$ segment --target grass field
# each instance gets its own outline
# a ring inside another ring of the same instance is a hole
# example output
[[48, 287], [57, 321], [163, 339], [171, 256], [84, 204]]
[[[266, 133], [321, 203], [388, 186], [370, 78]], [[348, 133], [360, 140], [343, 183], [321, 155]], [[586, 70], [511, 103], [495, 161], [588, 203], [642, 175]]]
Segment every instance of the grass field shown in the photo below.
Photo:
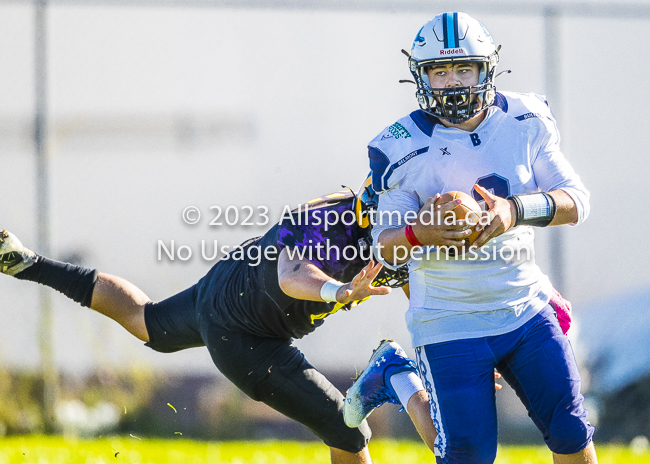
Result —
[[[97, 464], [122, 462], [137, 464], [196, 464], [200, 463], [221, 464], [294, 464], [329, 463], [329, 453], [324, 445], [317, 443], [291, 442], [198, 442], [187, 440], [144, 440], [120, 437], [95, 440], [77, 440], [69, 441], [55, 437], [30, 437], [0, 438], [0, 464], [19, 463], [50, 464]], [[377, 440], [371, 444], [370, 449], [375, 464], [401, 463], [399, 464], [433, 462], [433, 454], [419, 442]], [[550, 453], [544, 447], [519, 447], [507, 446], [499, 449], [496, 464], [552, 464]], [[634, 452], [628, 448], [615, 446], [598, 446], [600, 464], [650, 464], [650, 452]]]
[[[19, 463], [50, 464], [99, 464], [120, 462], [138, 464], [196, 464], [200, 463], [221, 464], [296, 464], [329, 463], [329, 453], [324, 445], [317, 443], [291, 442], [198, 442], [180, 439], [170, 440], [155, 440], [121, 437], [92, 440], [66, 440], [56, 437], [28, 437], [0, 438], [0, 464]], [[398, 464], [433, 462], [433, 454], [419, 442], [376, 440], [371, 445], [371, 453], [376, 464], [400, 463]], [[501, 447], [498, 454], [496, 464], [552, 464], [550, 454], [544, 447]], [[634, 452], [627, 447], [607, 446], [598, 446], [600, 464], [650, 464], [650, 451]]]

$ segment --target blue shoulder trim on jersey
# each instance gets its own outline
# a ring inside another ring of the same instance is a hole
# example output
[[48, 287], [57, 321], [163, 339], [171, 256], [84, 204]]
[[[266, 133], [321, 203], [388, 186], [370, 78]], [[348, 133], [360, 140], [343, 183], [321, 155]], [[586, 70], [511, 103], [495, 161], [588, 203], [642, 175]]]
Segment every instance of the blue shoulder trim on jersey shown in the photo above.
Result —
[[434, 126], [438, 123], [437, 119], [430, 116], [422, 110], [416, 110], [410, 114], [410, 117], [416, 125], [423, 133], [429, 137], [431, 137], [433, 133]]
[[504, 113], [508, 113], [508, 103], [506, 97], [502, 94], [498, 92], [496, 92], [494, 103], [494, 105], [501, 109]]
[[428, 152], [429, 147], [427, 146], [414, 151], [406, 155], [406, 156], [399, 160], [390, 167], [391, 172], [405, 163], [416, 156]]
[[516, 117], [514, 118], [520, 121], [521, 121], [532, 118], [536, 118], [540, 119], [544, 116], [539, 113], [530, 112]]
[[388, 189], [388, 181], [393, 170], [387, 170], [390, 164], [390, 161], [387, 155], [382, 152], [378, 149], [373, 147], [368, 147], [368, 154], [370, 161], [370, 166], [372, 174], [372, 186], [376, 193], [380, 193]]
[[428, 152], [429, 148], [428, 146], [413, 151], [408, 154], [396, 162], [389, 166], [390, 162], [388, 157], [381, 151], [373, 147], [369, 147], [369, 153], [372, 181], [372, 186], [376, 193], [381, 193], [388, 190], [388, 181], [395, 170], [413, 158], [424, 153]]

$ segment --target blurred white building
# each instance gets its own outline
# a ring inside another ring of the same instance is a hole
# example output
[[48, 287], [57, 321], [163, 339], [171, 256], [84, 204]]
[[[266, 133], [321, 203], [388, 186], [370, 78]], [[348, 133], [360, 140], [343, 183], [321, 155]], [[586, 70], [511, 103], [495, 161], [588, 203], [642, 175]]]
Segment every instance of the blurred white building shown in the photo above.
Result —
[[[412, 86], [397, 81], [410, 77], [401, 48], [409, 49], [417, 29], [436, 12], [342, 12], [311, 10], [256, 10], [54, 5], [48, 12], [48, 57], [53, 257], [61, 260], [79, 256], [85, 264], [132, 280], [154, 299], [162, 299], [195, 283], [213, 264], [199, 257], [201, 240], [234, 245], [251, 236], [262, 234], [266, 227], [210, 227], [211, 206], [268, 206], [271, 218], [278, 218], [284, 204], [297, 204], [347, 185], [356, 189], [367, 173], [366, 143], [382, 129], [417, 107]], [[562, 18], [563, 50], [557, 55], [565, 72], [561, 104], [565, 153], [592, 193], [592, 215], [583, 226], [565, 230], [566, 290], [578, 317], [594, 323], [594, 332], [583, 323], [584, 334], [611, 329], [611, 319], [595, 316], [599, 302], [650, 283], [650, 252], [637, 238], [650, 224], [641, 207], [650, 173], [648, 158], [648, 61], [643, 59], [650, 44], [645, 19]], [[0, 203], [0, 226], [13, 231], [29, 246], [36, 238], [34, 167], [31, 126], [34, 103], [32, 6], [0, 3], [0, 159], [3, 199]], [[206, 350], [196, 349], [165, 356], [147, 349], [113, 323], [57, 294], [54, 298], [56, 363], [66, 371], [85, 372], [97, 365], [150, 365], [174, 371], [215, 371]], [[298, 343], [315, 366], [333, 368], [343, 363], [361, 368], [380, 339], [388, 336], [410, 345], [403, 317], [408, 301], [397, 292], [389, 297], [376, 298], [348, 313], [334, 314], [320, 330]], [[514, 71], [497, 79], [499, 89], [545, 93], [542, 18], [495, 13], [478, 16], [502, 47], [500, 68]], [[11, 366], [38, 366], [38, 302], [34, 284], [0, 277], [0, 361]], [[157, 241], [192, 247], [195, 256], [184, 262], [157, 259]], [[545, 270], [551, 269], [547, 230], [538, 231], [538, 261]], [[180, 214], [189, 205], [198, 207], [204, 216], [196, 226], [185, 225]], [[585, 357], [609, 350], [606, 338], [593, 336]], [[608, 31], [624, 31], [625, 41], [615, 40]]]

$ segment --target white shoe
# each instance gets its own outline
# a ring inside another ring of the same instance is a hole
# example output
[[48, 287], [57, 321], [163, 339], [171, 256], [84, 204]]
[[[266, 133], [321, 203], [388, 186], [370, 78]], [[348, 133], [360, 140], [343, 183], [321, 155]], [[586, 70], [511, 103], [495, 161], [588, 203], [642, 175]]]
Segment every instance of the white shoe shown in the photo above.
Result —
[[12, 276], [17, 274], [29, 267], [36, 261], [36, 254], [23, 246], [19, 239], [13, 234], [5, 230], [0, 231], [0, 273], [6, 274]]

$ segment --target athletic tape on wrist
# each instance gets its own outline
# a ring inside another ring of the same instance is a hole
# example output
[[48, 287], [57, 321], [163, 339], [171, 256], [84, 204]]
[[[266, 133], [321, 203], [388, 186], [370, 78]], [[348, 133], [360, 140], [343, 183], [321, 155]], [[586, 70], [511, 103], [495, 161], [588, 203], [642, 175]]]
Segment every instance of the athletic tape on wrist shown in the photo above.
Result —
[[514, 195], [508, 197], [508, 200], [512, 200], [515, 206], [516, 212], [515, 226], [522, 225], [528, 225], [542, 227], [548, 226], [552, 221], [556, 213], [556, 203], [552, 196], [544, 192], [530, 194]]
[[324, 301], [329, 302], [337, 302], [336, 296], [338, 289], [344, 285], [343, 283], [332, 279], [332, 280], [325, 282], [322, 286], [320, 290], [320, 296]]

